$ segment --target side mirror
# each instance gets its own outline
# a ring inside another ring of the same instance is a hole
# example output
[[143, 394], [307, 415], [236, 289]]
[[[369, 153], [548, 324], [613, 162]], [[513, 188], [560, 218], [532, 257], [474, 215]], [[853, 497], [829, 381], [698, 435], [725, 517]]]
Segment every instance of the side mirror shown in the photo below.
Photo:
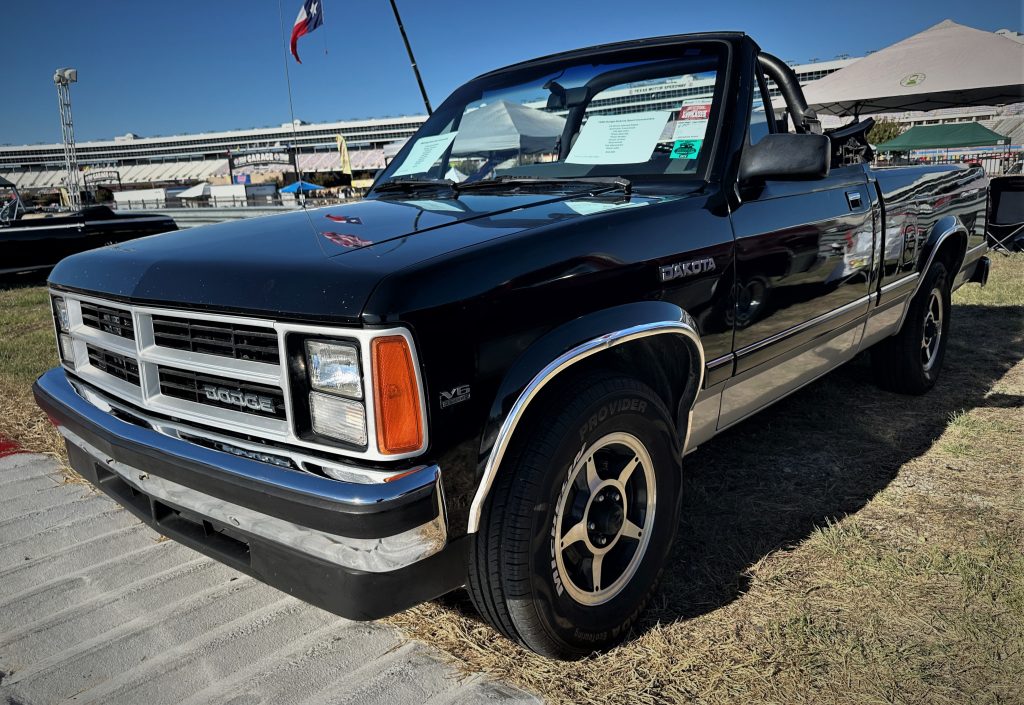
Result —
[[744, 185], [769, 180], [809, 180], [825, 178], [829, 174], [831, 157], [831, 142], [827, 136], [818, 134], [773, 133], [766, 135], [756, 144], [745, 148], [740, 165], [739, 175], [740, 183]]

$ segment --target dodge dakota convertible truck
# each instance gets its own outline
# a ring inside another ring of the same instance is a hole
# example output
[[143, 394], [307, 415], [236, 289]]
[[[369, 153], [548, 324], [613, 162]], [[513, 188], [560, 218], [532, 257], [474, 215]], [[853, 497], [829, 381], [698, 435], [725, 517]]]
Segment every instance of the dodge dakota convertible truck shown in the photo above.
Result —
[[951, 322], [950, 292], [966, 282], [985, 283], [988, 272], [984, 234], [988, 183], [981, 169], [946, 166], [872, 170], [867, 120], [824, 133], [790, 69], [741, 33], [710, 33], [631, 41], [553, 55], [483, 74], [455, 91], [398, 153], [362, 202], [210, 226], [105, 247], [62, 260], [49, 277], [60, 366], [39, 377], [35, 396], [64, 436], [75, 470], [161, 533], [345, 618], [374, 619], [465, 586], [484, 619], [509, 638], [549, 658], [576, 658], [608, 647], [626, 636], [654, 591], [674, 540], [687, 452], [866, 350], [882, 388], [912, 394], [926, 393], [940, 374]]

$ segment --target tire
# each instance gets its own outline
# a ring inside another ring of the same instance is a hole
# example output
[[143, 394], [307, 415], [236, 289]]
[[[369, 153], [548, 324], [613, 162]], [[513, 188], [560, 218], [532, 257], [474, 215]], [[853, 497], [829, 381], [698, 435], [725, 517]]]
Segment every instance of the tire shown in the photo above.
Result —
[[[680, 451], [670, 414], [659, 397], [647, 386], [631, 378], [602, 373], [579, 378], [547, 393], [534, 409], [544, 411], [527, 418], [509, 450], [485, 508], [479, 531], [473, 535], [468, 580], [470, 596], [483, 618], [503, 635], [546, 657], [572, 660], [606, 649], [621, 641], [629, 632], [654, 591], [672, 544], [679, 515]], [[594, 565], [600, 563], [596, 584]]]
[[877, 384], [884, 389], [898, 393], [920, 395], [931, 389], [937, 381], [943, 363], [951, 316], [951, 290], [948, 272], [944, 263], [937, 260], [925, 275], [922, 285], [913, 298], [903, 326], [898, 333], [875, 346], [871, 353], [872, 367]]

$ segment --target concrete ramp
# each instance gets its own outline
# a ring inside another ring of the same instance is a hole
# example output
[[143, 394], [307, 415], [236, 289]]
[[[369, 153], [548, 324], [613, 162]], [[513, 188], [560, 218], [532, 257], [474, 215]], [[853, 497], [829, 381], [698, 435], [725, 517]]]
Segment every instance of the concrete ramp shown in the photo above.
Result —
[[367, 703], [425, 705], [445, 703], [537, 703], [537, 698], [477, 675], [461, 675], [429, 645], [409, 641], [387, 624], [349, 622], [297, 600], [158, 535], [89, 485], [65, 483], [56, 462], [36, 454], [15, 454], [0, 458], [0, 704], [41, 705], [64, 702], [136, 705], [238, 705], [322, 703]]

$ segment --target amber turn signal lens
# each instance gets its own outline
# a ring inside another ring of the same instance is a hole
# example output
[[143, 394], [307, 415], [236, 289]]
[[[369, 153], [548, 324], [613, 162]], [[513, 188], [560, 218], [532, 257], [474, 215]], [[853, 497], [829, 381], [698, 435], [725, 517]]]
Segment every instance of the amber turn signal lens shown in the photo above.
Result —
[[423, 425], [418, 387], [410, 347], [403, 336], [387, 336], [372, 340], [372, 362], [377, 440], [380, 452], [384, 454], [397, 454], [419, 450], [423, 441]]

